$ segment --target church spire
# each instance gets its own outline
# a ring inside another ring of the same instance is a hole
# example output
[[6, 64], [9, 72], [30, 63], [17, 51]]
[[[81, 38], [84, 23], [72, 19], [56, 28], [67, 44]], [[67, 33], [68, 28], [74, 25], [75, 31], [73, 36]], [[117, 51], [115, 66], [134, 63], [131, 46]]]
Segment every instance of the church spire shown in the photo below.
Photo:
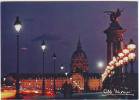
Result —
[[78, 50], [82, 49], [80, 39], [80, 35], [79, 37], [77, 47]]

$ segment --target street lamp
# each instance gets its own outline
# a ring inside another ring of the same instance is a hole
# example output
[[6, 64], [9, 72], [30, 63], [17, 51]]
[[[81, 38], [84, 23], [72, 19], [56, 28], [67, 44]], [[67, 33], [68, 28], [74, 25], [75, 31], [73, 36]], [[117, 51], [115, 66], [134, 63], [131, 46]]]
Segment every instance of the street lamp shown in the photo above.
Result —
[[133, 66], [133, 64], [135, 60], [135, 55], [136, 57], [135, 52], [136, 46], [133, 40], [131, 38], [127, 47], [129, 50], [130, 51], [132, 52], [128, 55], [129, 60], [131, 64], [131, 73], [135, 72], [134, 71]]
[[131, 64], [131, 73], [135, 72], [134, 71], [133, 68], [133, 64], [135, 60], [135, 53], [130, 53], [128, 56], [129, 60]]
[[3, 80], [4, 81], [7, 79], [4, 77]]
[[18, 16], [17, 15], [16, 20], [14, 24], [14, 27], [17, 33], [19, 33], [22, 27], [21, 21], [20, 21]]
[[66, 77], [68, 74], [66, 71], [65, 73]]
[[45, 95], [45, 83], [44, 70], [44, 59], [46, 48], [46, 44], [44, 40], [43, 41], [41, 45], [41, 48], [43, 52], [43, 73], [41, 74], [43, 74], [42, 87], [42, 95]]
[[125, 54], [121, 52], [119, 53], [118, 54], [119, 58], [122, 58], [124, 55]]
[[124, 50], [123, 48], [123, 52], [125, 55], [129, 53], [129, 51], [126, 47]]
[[[64, 68], [63, 64], [61, 64], [60, 68], [62, 75], [64, 72]], [[62, 85], [64, 81], [64, 77], [62, 80]]]
[[73, 80], [72, 79], [74, 78], [70, 77], [71, 84], [73, 84]]
[[60, 68], [61, 70], [65, 70], [64, 69], [63, 63]]
[[5, 84], [6, 78], [4, 76], [3, 81], [4, 86]]
[[121, 66], [120, 65], [119, 61], [116, 61], [115, 66], [117, 67]]
[[101, 61], [100, 60], [97, 64], [98, 68], [102, 69], [104, 67], [104, 63]]
[[14, 26], [16, 33], [17, 45], [17, 49], [16, 47], [17, 51], [17, 65], [16, 74], [17, 74], [16, 78], [17, 76], [16, 81], [16, 98], [19, 99], [20, 98], [20, 94], [19, 93], [20, 89], [19, 76], [19, 34], [22, 27], [21, 21], [20, 21], [18, 16], [17, 16], [15, 21]]
[[136, 48], [136, 46], [133, 40], [131, 38], [127, 47], [130, 51], [134, 51]]
[[54, 66], [54, 84], [53, 89], [54, 87], [54, 92], [56, 95], [56, 91], [55, 78], [55, 68], [56, 58], [56, 54], [54, 52], [53, 54]]
[[124, 62], [123, 63], [123, 59], [120, 59], [119, 62], [121, 66], [122, 66]]

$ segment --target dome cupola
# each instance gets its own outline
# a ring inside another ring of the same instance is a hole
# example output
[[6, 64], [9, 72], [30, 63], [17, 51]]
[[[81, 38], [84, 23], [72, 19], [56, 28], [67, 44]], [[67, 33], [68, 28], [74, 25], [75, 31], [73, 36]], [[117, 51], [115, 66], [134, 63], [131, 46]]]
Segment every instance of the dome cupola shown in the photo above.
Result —
[[76, 50], [73, 54], [71, 58], [71, 62], [72, 72], [87, 72], [88, 70], [88, 64], [87, 57], [85, 53], [82, 48], [80, 40], [80, 37], [77, 44], [77, 49]]

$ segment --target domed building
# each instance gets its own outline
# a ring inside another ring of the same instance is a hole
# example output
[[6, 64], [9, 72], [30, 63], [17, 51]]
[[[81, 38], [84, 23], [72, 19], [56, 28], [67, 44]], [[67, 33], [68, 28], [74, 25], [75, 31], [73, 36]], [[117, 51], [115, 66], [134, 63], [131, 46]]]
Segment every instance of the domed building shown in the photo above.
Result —
[[71, 66], [72, 72], [88, 72], [88, 64], [87, 57], [85, 53], [82, 48], [80, 40], [80, 38], [77, 45], [77, 48], [75, 52], [73, 54], [71, 58]]
[[[44, 76], [41, 73], [20, 73], [19, 78], [20, 76], [20, 87], [21, 93], [22, 93], [24, 89], [31, 90], [31, 91], [35, 89], [38, 93], [41, 93], [42, 87], [42, 81], [43, 77], [46, 77], [45, 78], [45, 89], [47, 89], [53, 91], [54, 91], [54, 78], [55, 80], [55, 87], [56, 91], [61, 91], [65, 82], [72, 84], [73, 88], [73, 92], [77, 93], [86, 92], [92, 92], [101, 91], [102, 87], [101, 74], [97, 73], [92, 73], [88, 72], [88, 64], [87, 57], [85, 53], [82, 48], [80, 40], [80, 38], [77, 44], [77, 48], [73, 54], [71, 58], [71, 64], [72, 72], [66, 73], [68, 74], [62, 73], [45, 73]], [[7, 78], [5, 79], [10, 79], [6, 77], [13, 77], [14, 81], [13, 80], [13, 84], [16, 84], [16, 73], [11, 73], [6, 76], [3, 76]], [[4, 81], [2, 81], [3, 85], [5, 84]], [[3, 80], [3, 78], [1, 79]]]

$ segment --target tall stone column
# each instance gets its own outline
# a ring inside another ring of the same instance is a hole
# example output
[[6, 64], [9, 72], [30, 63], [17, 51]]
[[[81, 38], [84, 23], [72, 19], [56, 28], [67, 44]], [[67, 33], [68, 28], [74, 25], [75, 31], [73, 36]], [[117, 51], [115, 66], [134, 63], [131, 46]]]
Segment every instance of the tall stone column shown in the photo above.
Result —
[[113, 42], [113, 48], [112, 46], [113, 50], [112, 48], [113, 52], [113, 56], [117, 56], [117, 42]]
[[[123, 36], [126, 30], [121, 27], [119, 23], [119, 18], [121, 15], [122, 10], [117, 9], [117, 11], [107, 11], [103, 12], [107, 14], [108, 16], [109, 14], [110, 20], [111, 22], [109, 26], [104, 32], [106, 34], [107, 40], [110, 40], [108, 41], [107, 42], [107, 65], [112, 59], [112, 57], [117, 56], [118, 56], [117, 53], [118, 55], [118, 51], [122, 50], [123, 46], [122, 48], [123, 42]], [[121, 77], [122, 69], [122, 65], [121, 67], [115, 68], [115, 75], [109, 79], [113, 81], [108, 81], [109, 87], [111, 87], [111, 84], [115, 85], [116, 88], [116, 86], [119, 87], [119, 84], [116, 83], [121, 83], [121, 79], [122, 75]]]
[[107, 40], [107, 65], [111, 59], [112, 55], [112, 51], [111, 48], [112, 50], [112, 45], [110, 41]]
[[[124, 48], [123, 45], [123, 39], [124, 41], [123, 36], [126, 31], [125, 29], [116, 29], [112, 32], [114, 32], [114, 36], [113, 41], [115, 44], [113, 45], [117, 48], [112, 49], [114, 50], [113, 53], [114, 51], [113, 55], [116, 56], [117, 56], [118, 52], [119, 51], [123, 49]], [[117, 72], [118, 71], [117, 73], [120, 74], [122, 73], [122, 68], [124, 67], [120, 66], [122, 67], [118, 68]]]

